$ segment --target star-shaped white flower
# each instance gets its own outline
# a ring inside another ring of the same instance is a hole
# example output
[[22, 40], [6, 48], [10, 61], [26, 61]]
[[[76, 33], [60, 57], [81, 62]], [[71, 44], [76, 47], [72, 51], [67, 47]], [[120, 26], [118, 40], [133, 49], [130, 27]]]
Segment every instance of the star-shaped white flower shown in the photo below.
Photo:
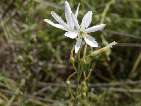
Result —
[[77, 41], [75, 45], [75, 53], [77, 53], [78, 52], [80, 48], [82, 43], [82, 39], [84, 39], [87, 44], [92, 47], [98, 47], [98, 43], [96, 41], [93, 37], [89, 35], [89, 33], [98, 31], [102, 30], [105, 26], [105, 24], [102, 24], [98, 25], [88, 28], [91, 23], [92, 19], [92, 11], [88, 11], [84, 17], [83, 17], [81, 25], [80, 26], [77, 19], [79, 8], [80, 5], [79, 4], [75, 13], [75, 16], [73, 13], [68, 2], [66, 0], [65, 3], [65, 13], [66, 21], [68, 22], [64, 22], [63, 20], [58, 14], [53, 11], [52, 10], [51, 14], [53, 17], [57, 22], [57, 24], [48, 19], [44, 19], [44, 21], [51, 25], [55, 27], [66, 31], [65, 36], [70, 38], [72, 39], [76, 39]]
[[[77, 37], [77, 41], [75, 45], [75, 53], [77, 53], [80, 48], [82, 43], [82, 40], [83, 38], [86, 43], [87, 44], [92, 47], [98, 47], [98, 45], [97, 41], [93, 37], [89, 35], [89, 33], [103, 30], [103, 29], [105, 26], [105, 24], [100, 24], [95, 26], [89, 27], [92, 21], [92, 11], [88, 11], [85, 15], [82, 20], [81, 25], [79, 25], [78, 21], [75, 15], [73, 14], [72, 13], [72, 18], [74, 22], [75, 26], [74, 31], [74, 32], [69, 32], [66, 34], [73, 36], [76, 36]], [[75, 34], [77, 35], [74, 35], [74, 33], [75, 32]]]

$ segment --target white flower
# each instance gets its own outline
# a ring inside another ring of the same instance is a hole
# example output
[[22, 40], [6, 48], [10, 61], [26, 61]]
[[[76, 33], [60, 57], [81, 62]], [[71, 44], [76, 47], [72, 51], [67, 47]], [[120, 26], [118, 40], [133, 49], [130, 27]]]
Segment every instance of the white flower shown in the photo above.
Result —
[[[78, 21], [75, 15], [73, 14], [72, 13], [72, 18], [74, 22], [75, 26], [75, 27], [74, 32], [73, 32], [70, 32], [69, 35], [76, 36], [77, 37], [77, 41], [75, 45], [75, 53], [77, 53], [80, 48], [82, 43], [82, 40], [83, 38], [86, 43], [87, 44], [92, 47], [98, 47], [98, 43], [96, 41], [94, 37], [93, 39], [93, 37], [89, 35], [89, 33], [103, 30], [103, 29], [105, 26], [105, 24], [100, 24], [95, 26], [89, 27], [91, 23], [92, 19], [92, 11], [88, 11], [85, 15], [82, 20], [81, 25], [79, 25]], [[74, 35], [74, 34], [75, 31], [75, 34], [78, 34], [76, 35]]]
[[53, 17], [57, 22], [58, 23], [55, 23], [48, 19], [44, 19], [44, 21], [51, 25], [55, 27], [63, 30], [66, 31], [65, 36], [71, 38], [71, 39], [75, 39], [75, 37], [77, 41], [75, 45], [75, 53], [77, 53], [78, 52], [80, 48], [82, 43], [82, 39], [84, 39], [87, 44], [92, 47], [98, 47], [98, 43], [96, 42], [95, 38], [94, 38], [88, 34], [92, 32], [101, 31], [105, 26], [105, 24], [102, 24], [91, 27], [89, 27], [91, 23], [92, 19], [92, 11], [88, 11], [85, 16], [84, 16], [82, 20], [81, 25], [80, 26], [77, 19], [79, 8], [80, 5], [78, 5], [77, 9], [74, 15], [73, 13], [68, 2], [66, 0], [65, 3], [65, 13], [66, 21], [68, 22], [64, 22], [62, 18], [56, 13], [53, 11], [52, 10], [51, 14]]

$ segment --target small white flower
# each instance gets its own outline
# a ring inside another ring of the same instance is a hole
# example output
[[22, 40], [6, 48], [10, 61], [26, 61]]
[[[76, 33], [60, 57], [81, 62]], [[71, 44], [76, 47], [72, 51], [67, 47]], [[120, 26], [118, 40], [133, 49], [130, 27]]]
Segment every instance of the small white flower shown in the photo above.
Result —
[[95, 26], [89, 27], [91, 23], [92, 19], [92, 11], [88, 11], [85, 16], [84, 16], [82, 20], [81, 25], [78, 24], [78, 21], [75, 15], [73, 14], [72, 13], [72, 18], [74, 22], [75, 26], [74, 32], [77, 34], [77, 41], [75, 47], [75, 53], [77, 53], [79, 49], [80, 48], [82, 43], [82, 39], [84, 39], [84, 40], [89, 46], [94, 47], [98, 47], [98, 43], [96, 41], [94, 37], [93, 39], [93, 37], [89, 35], [89, 33], [103, 30], [103, 29], [105, 26], [105, 24], [100, 24]]
[[48, 19], [44, 19], [44, 21], [51, 25], [55, 27], [63, 30], [66, 31], [65, 36], [71, 38], [71, 39], [75, 39], [75, 37], [77, 41], [75, 45], [75, 53], [77, 53], [78, 52], [80, 48], [82, 43], [82, 39], [84, 39], [84, 40], [89, 46], [94, 47], [98, 47], [98, 43], [96, 42], [95, 38], [94, 38], [88, 34], [92, 32], [101, 31], [105, 26], [105, 24], [102, 24], [91, 27], [89, 27], [91, 23], [92, 19], [92, 11], [88, 11], [85, 16], [84, 16], [82, 20], [81, 24], [80, 26], [77, 19], [78, 15], [79, 9], [80, 4], [79, 4], [75, 13], [74, 15], [73, 13], [68, 2], [66, 0], [65, 2], [65, 13], [66, 21], [68, 22], [64, 22], [64, 21], [58, 14], [53, 11], [51, 13], [52, 17], [57, 21], [57, 24]]

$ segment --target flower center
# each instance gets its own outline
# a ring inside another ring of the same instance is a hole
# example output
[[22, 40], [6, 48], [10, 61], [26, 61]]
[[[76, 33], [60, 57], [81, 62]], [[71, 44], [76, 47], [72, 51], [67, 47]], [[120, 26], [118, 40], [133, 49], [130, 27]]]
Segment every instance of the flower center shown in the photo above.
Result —
[[84, 37], [88, 34], [86, 32], [82, 31], [79, 32], [80, 37]]

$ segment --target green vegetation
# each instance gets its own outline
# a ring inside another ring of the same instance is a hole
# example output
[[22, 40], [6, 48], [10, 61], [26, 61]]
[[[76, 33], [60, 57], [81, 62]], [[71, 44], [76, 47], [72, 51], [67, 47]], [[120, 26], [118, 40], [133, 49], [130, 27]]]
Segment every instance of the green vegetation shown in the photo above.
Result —
[[[74, 70], [69, 60], [71, 50], [75, 43], [75, 41], [65, 37], [64, 32], [49, 25], [42, 20], [46, 18], [52, 19], [50, 13], [53, 9], [55, 11], [64, 18], [64, 5], [63, 7], [64, 0], [0, 0], [0, 106], [141, 106], [141, 35], [141, 7], [140, 9], [141, 0], [68, 0], [74, 10], [76, 9], [78, 3], [80, 2], [81, 5], [78, 19], [81, 19], [88, 10], [92, 10], [94, 14], [92, 24], [106, 23], [106, 26], [103, 32], [91, 33], [97, 40], [101, 47], [103, 47], [113, 41], [119, 42], [116, 46], [102, 54], [97, 56], [93, 61], [94, 65], [91, 69], [91, 75], [89, 79], [87, 98], [83, 99], [76, 103], [71, 100], [67, 91], [72, 88], [75, 92], [76, 86], [76, 78], [75, 76], [71, 78], [72, 82], [69, 87], [66, 84], [67, 79], [74, 71]], [[92, 50], [95, 51], [95, 49], [88, 47], [88, 50]]]

